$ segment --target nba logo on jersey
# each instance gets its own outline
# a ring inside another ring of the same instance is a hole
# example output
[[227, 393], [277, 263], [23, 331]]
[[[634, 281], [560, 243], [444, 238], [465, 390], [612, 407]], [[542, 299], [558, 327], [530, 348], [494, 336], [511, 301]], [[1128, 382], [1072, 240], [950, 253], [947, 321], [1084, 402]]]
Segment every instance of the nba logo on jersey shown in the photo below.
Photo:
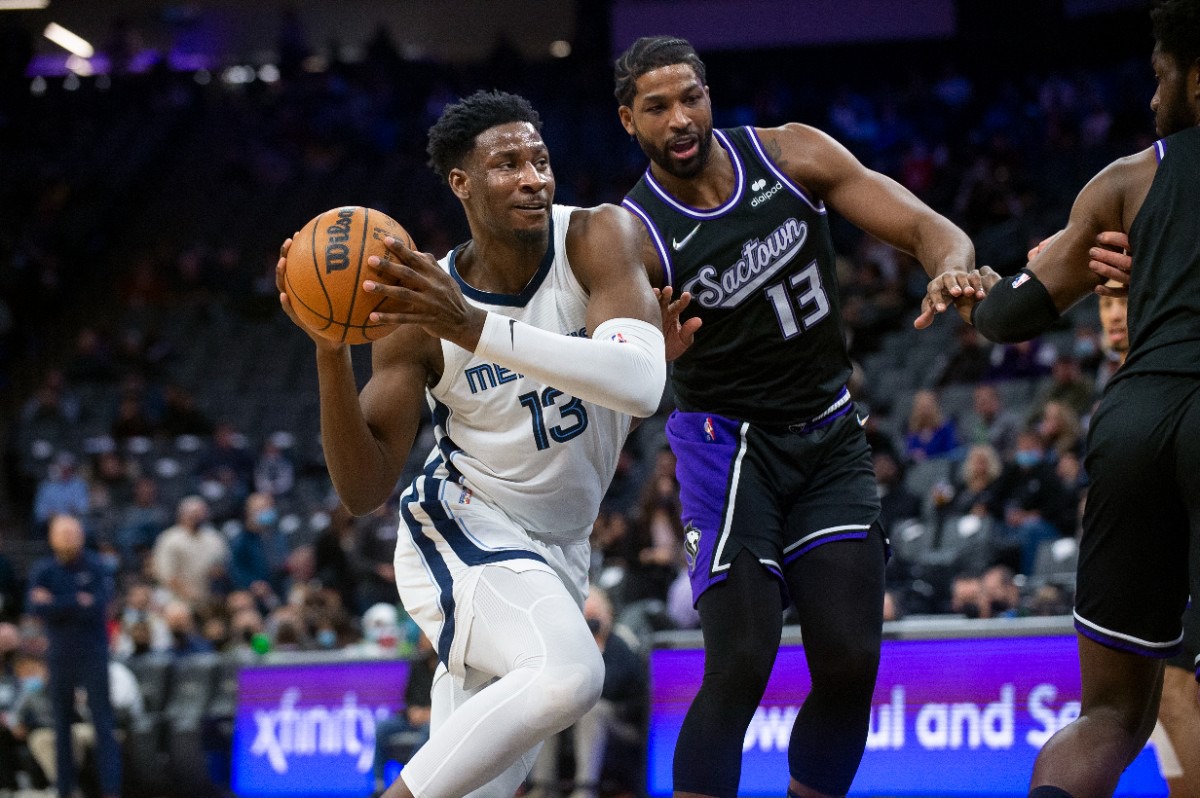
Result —
[[694, 571], [701, 535], [700, 530], [697, 529], [693, 523], [689, 521], [684, 530], [685, 535], [684, 546], [684, 550], [687, 561], [689, 573]]
[[1028, 281], [1031, 277], [1030, 273], [1024, 272], [1016, 276], [1012, 283], [1011, 287], [1015, 289], [1023, 284]]
[[706, 441], [715, 442], [715, 432], [711, 418], [706, 418], [704, 422], [703, 429]]
[[626, 343], [626, 339], [622, 333], [618, 332], [610, 336], [610, 340], [614, 341], [618, 343]]

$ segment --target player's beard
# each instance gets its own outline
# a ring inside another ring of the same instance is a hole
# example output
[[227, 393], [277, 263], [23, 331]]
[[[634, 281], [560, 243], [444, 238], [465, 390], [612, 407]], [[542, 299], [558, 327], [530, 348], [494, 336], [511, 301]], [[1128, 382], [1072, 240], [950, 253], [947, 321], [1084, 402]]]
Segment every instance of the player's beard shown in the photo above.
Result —
[[641, 148], [648, 158], [669, 174], [680, 179], [689, 179], [694, 177], [702, 171], [710, 158], [713, 141], [713, 129], [711, 124], [700, 130], [698, 134], [698, 147], [697, 154], [686, 163], [681, 163], [672, 157], [668, 147], [661, 147], [637, 134], [636, 137]]

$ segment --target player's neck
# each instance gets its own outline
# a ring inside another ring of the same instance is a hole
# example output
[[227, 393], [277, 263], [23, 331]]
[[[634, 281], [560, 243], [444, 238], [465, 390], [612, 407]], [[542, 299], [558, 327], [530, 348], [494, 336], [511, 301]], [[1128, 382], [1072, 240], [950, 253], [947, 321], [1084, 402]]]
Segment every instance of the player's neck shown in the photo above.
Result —
[[651, 162], [651, 172], [656, 181], [674, 197], [681, 202], [692, 207], [702, 209], [715, 208], [727, 201], [736, 188], [736, 174], [730, 154], [722, 145], [721, 140], [714, 136], [709, 158], [700, 172], [689, 178], [679, 177], [668, 172], [656, 163]]
[[519, 294], [528, 284], [540, 266], [549, 245], [549, 235], [533, 239], [472, 238], [459, 252], [455, 262], [456, 269], [463, 280], [478, 290], [501, 294]]

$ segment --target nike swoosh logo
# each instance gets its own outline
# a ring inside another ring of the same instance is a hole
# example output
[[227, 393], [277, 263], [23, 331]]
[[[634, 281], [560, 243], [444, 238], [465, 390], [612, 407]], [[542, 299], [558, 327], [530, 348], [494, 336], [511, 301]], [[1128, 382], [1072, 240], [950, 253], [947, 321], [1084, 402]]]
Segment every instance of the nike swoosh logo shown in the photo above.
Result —
[[673, 249], [677, 251], [683, 248], [698, 231], [700, 228], [702, 223], [698, 223], [695, 228], [681, 240], [675, 239], [673, 237], [672, 244]]
[[509, 319], [510, 337], [510, 346], [515, 349], [515, 319]]
[[867, 416], [863, 416], [856, 413], [857, 422], [860, 427], [865, 427], [865, 423], [869, 418], [869, 413]]

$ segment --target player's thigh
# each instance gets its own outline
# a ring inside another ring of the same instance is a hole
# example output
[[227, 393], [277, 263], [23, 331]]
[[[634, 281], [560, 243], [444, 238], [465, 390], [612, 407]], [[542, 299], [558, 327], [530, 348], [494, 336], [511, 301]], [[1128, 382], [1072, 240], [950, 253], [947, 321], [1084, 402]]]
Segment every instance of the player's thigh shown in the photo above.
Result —
[[1176, 480], [1173, 448], [1174, 430], [1181, 397], [1171, 384], [1147, 378], [1130, 378], [1113, 386], [1091, 424], [1087, 469], [1090, 479], [1080, 551], [1076, 596], [1076, 618], [1079, 631], [1100, 644], [1153, 657], [1169, 656], [1179, 648], [1180, 616], [1187, 600], [1188, 510]]

